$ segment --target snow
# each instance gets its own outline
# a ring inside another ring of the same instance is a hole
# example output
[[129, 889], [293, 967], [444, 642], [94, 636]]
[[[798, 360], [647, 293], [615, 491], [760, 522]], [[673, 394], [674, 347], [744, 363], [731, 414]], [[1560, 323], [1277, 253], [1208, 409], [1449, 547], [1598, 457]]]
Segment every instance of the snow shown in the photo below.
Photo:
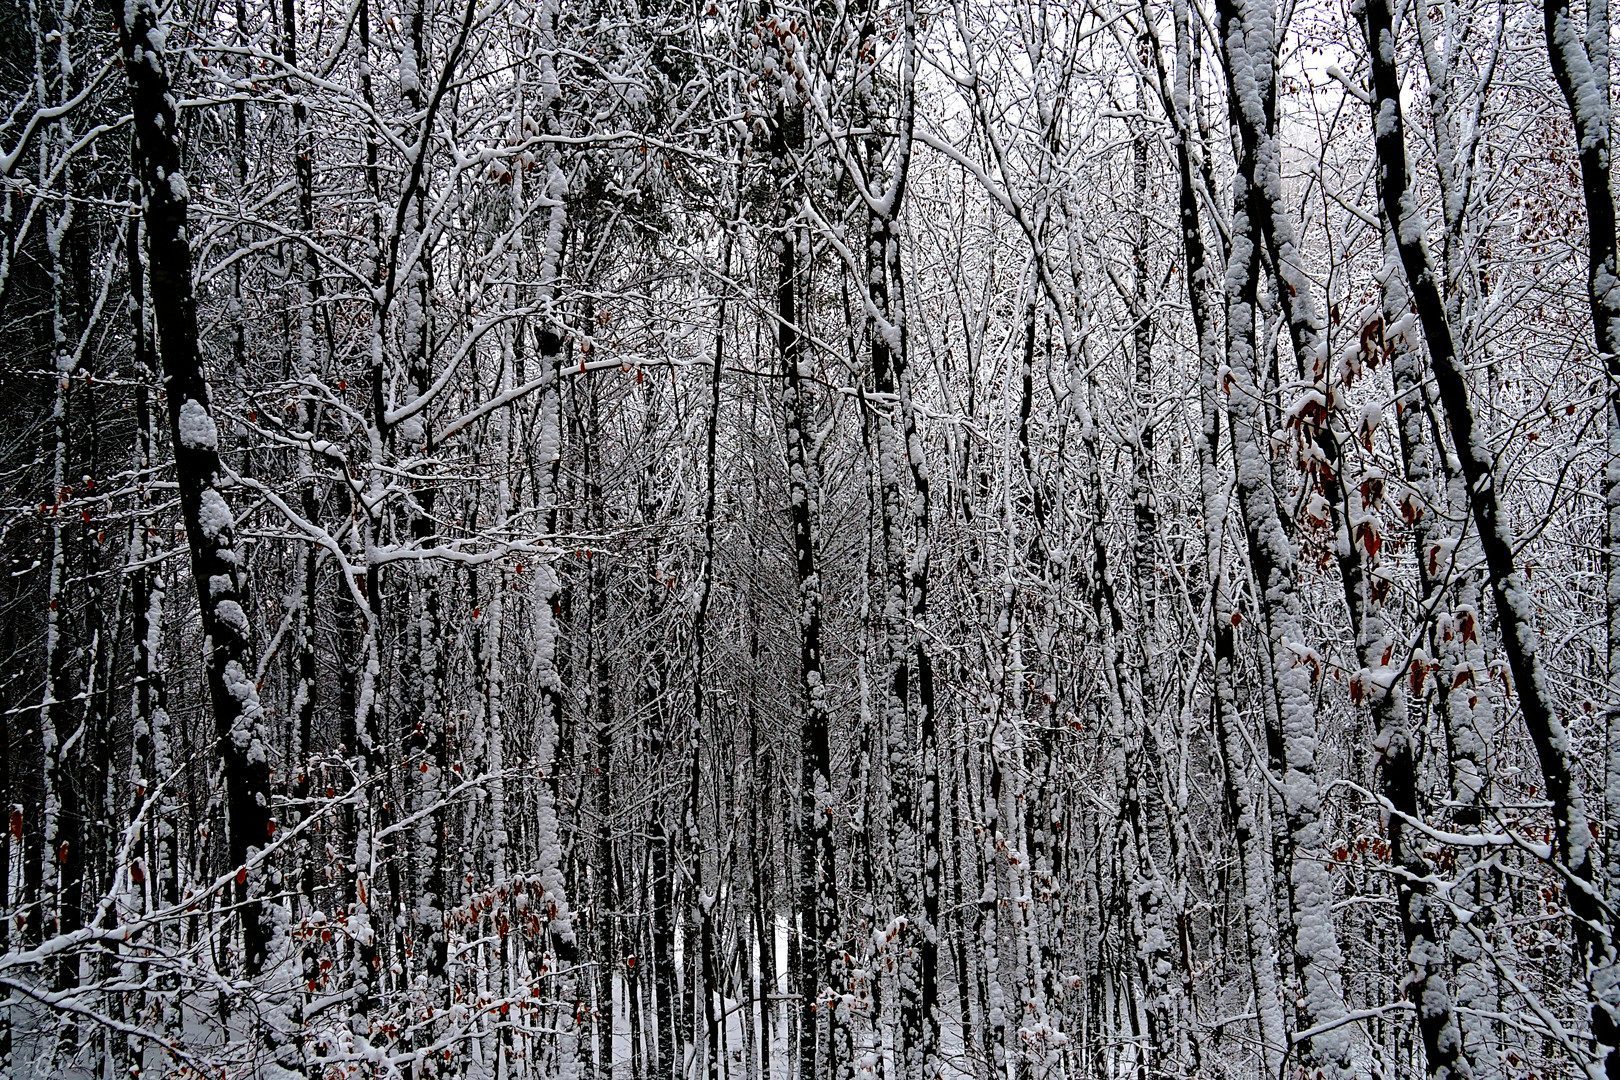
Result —
[[180, 406], [178, 422], [178, 433], [180, 444], [190, 449], [205, 450], [216, 450], [218, 443], [217, 429], [206, 408], [194, 399], [189, 398]]
[[233, 600], [221, 600], [215, 604], [215, 617], [218, 622], [233, 629], [244, 641], [250, 637], [250, 627], [245, 613], [240, 604]]
[[401, 93], [407, 95], [419, 93], [421, 89], [420, 77], [417, 65], [414, 47], [408, 39], [402, 38], [400, 43], [399, 58], [398, 81]]
[[209, 487], [202, 492], [198, 517], [200, 529], [204, 537], [211, 541], [216, 541], [234, 527], [234, 519], [230, 510], [223, 498], [216, 489]]
[[[1402, 100], [1375, 100], [1345, 12], [1269, 4], [891, 9], [866, 29], [831, 10], [724, 5], [601, 19], [547, 1], [456, 9], [373, 6], [365, 57], [351, 23], [203, 20], [186, 8], [129, 46], [132, 110], [221, 120], [219, 131], [90, 126], [97, 110], [54, 111], [54, 66], [88, 77], [100, 63], [78, 23], [49, 43], [2, 163], [37, 247], [45, 410], [13, 461], [14, 666], [35, 687], [12, 704], [23, 842], [12, 846], [1, 962], [21, 1072], [235, 1075], [371, 1074], [526, 1080], [605, 1073], [703, 1077], [702, 1036], [680, 1017], [680, 1062], [649, 1063], [663, 1014], [710, 1000], [722, 1018], [716, 1077], [794, 1080], [795, 958], [828, 961], [817, 1004], [850, 1077], [935, 1077], [908, 1033], [929, 945], [936, 946], [944, 1079], [1425, 1075], [1424, 1035], [1467, 1056], [1455, 1077], [1597, 1075], [1591, 1016], [1620, 1008], [1620, 964], [1567, 964], [1573, 910], [1615, 904], [1620, 776], [1620, 573], [1604, 539], [1620, 527], [1620, 435], [1599, 346], [1620, 281], [1611, 263], [1580, 281], [1584, 222], [1565, 117], [1520, 99], [1552, 84], [1546, 52], [1518, 41], [1541, 10], [1410, 9], [1370, 55], [1402, 63], [1413, 159], [1380, 175], [1372, 156], [1402, 132]], [[172, 353], [174, 264], [124, 204], [131, 135], [156, 139], [145, 214], [182, 206], [196, 306], [196, 356]], [[1590, 31], [1549, 0], [1581, 141], [1608, 138], [1607, 6]], [[129, 317], [213, 389], [177, 403], [174, 448], [127, 445], [137, 394], [161, 424], [174, 380], [131, 368]], [[58, 930], [74, 814], [96, 825], [80, 931]], [[785, 394], [776, 273], [791, 253], [802, 386]], [[800, 937], [805, 867], [832, 885], [832, 950]], [[722, 986], [695, 986], [697, 916], [714, 921]], [[245, 771], [274, 827], [266, 837], [235, 833]], [[826, 714], [831, 769], [805, 768], [806, 717]], [[675, 987], [659, 987], [653, 916], [670, 917]], [[809, 516], [814, 568], [797, 573], [793, 517]], [[791, 161], [771, 153], [780, 118], [804, 123]], [[69, 1063], [51, 1057], [70, 1010], [83, 1038]], [[145, 259], [146, 303], [125, 302], [130, 255]], [[263, 971], [242, 962], [254, 925], [269, 937]], [[1129, 164], [1142, 133], [1150, 150], [1140, 192]], [[231, 855], [262, 851], [238, 893]], [[705, 516], [711, 417], [715, 515]], [[159, 12], [128, 0], [128, 26]], [[230, 138], [240, 98], [250, 137]]]

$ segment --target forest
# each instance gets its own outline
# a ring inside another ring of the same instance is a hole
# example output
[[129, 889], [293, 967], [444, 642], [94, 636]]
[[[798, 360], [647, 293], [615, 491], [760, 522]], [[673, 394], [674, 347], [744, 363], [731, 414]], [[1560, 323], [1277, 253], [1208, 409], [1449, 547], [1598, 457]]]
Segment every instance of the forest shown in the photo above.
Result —
[[0, 1080], [1164, 1080], [1620, 1079], [1620, 283], [1609, 0], [0, 0]]

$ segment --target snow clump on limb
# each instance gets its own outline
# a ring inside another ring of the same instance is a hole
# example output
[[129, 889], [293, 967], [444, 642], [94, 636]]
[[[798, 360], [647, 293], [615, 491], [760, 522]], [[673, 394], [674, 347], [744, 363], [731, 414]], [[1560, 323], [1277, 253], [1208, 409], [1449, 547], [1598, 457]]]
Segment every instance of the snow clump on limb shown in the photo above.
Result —
[[203, 405], [196, 400], [188, 398], [180, 407], [178, 422], [178, 431], [181, 445], [189, 449], [200, 450], [217, 450], [217, 428]]
[[229, 507], [217, 490], [210, 488], [203, 492], [199, 513], [199, 525], [204, 536], [211, 540], [217, 539], [222, 533], [234, 526], [234, 519]]

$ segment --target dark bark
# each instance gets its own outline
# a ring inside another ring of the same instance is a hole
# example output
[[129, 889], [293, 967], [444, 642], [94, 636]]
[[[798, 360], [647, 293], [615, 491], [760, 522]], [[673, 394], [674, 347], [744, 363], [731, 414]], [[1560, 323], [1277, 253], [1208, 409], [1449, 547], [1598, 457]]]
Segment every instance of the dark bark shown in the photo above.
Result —
[[169, 424], [191, 565], [205, 641], [207, 681], [217, 748], [225, 774], [230, 862], [241, 869], [236, 886], [243, 935], [245, 972], [255, 974], [264, 966], [270, 931], [258, 898], [263, 889], [266, 868], [245, 866], [270, 838], [269, 773], [260, 706], [252, 678], [250, 629], [242, 602], [242, 574], [234, 521], [221, 491], [225, 481], [198, 342], [190, 244], [186, 232], [188, 193], [184, 182], [176, 114], [167, 71], [157, 8], [149, 2], [108, 5], [121, 39], [138, 147], [152, 312], [168, 407]]
[[[1537, 754], [1554, 820], [1553, 855], [1571, 874], [1565, 889], [1579, 946], [1590, 958], [1610, 950], [1611, 932], [1597, 897], [1591, 853], [1592, 839], [1564, 725], [1549, 694], [1538, 653], [1539, 635], [1532, 621], [1527, 584], [1516, 566], [1512, 531], [1498, 499], [1487, 434], [1477, 428], [1461, 358], [1456, 354], [1455, 337], [1425, 244], [1423, 220], [1410, 189], [1392, 19], [1385, 0], [1371, 0], [1365, 5], [1364, 27], [1372, 59], [1379, 194], [1390, 225], [1428, 349], [1430, 362], [1467, 488], [1469, 505], [1486, 561], [1502, 639], [1524, 722]], [[1594, 1001], [1593, 1032], [1610, 1075], [1620, 1075], [1620, 1055], [1613, 1054], [1620, 1032], [1607, 1022], [1613, 1015]], [[1549, 45], [1553, 45], [1556, 0], [1547, 7]], [[1450, 1065], [1450, 1049], [1444, 1045], [1430, 1052], [1441, 1054], [1441, 1064]], [[1426, 1046], [1432, 1033], [1424, 1031]]]

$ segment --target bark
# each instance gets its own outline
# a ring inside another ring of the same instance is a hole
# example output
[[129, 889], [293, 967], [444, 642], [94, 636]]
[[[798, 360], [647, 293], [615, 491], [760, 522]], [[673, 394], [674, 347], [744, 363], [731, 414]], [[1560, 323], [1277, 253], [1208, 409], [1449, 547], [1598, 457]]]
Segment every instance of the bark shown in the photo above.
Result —
[[251, 631], [242, 602], [242, 581], [234, 518], [221, 491], [227, 478], [220, 461], [217, 430], [198, 348], [196, 304], [192, 282], [192, 255], [186, 229], [188, 196], [157, 8], [149, 2], [110, 6], [122, 46], [139, 153], [144, 225], [157, 350], [164, 378], [175, 465], [205, 645], [205, 663], [218, 752], [226, 779], [230, 861], [239, 868], [236, 895], [240, 908], [245, 972], [255, 975], [268, 962], [269, 914], [262, 899], [267, 869], [254, 856], [270, 840], [269, 773], [262, 709], [252, 678]]
[[[1607, 377], [1605, 420], [1607, 460], [1603, 482], [1605, 514], [1604, 568], [1609, 702], [1605, 706], [1606, 782], [1603, 805], [1608, 828], [1602, 879], [1591, 869], [1585, 837], [1574, 834], [1579, 807], [1554, 807], [1561, 834], [1561, 854], [1578, 877], [1592, 885], [1575, 885], [1569, 895], [1593, 997], [1590, 1016], [1598, 1057], [1609, 1077], [1620, 1077], [1620, 903], [1620, 844], [1614, 839], [1620, 815], [1620, 618], [1620, 557], [1615, 550], [1620, 532], [1620, 253], [1617, 248], [1616, 210], [1612, 178], [1612, 145], [1610, 28], [1608, 0], [1595, 0], [1587, 5], [1585, 34], [1577, 28], [1567, 0], [1544, 0], [1544, 35], [1553, 72], [1567, 104], [1576, 136], [1588, 230], [1588, 300], [1597, 351]], [[1550, 794], [1557, 804], [1569, 765], [1558, 718], [1551, 717], [1545, 735], [1537, 735], [1537, 747]], [[1579, 800], [1578, 791], [1569, 791], [1565, 798]], [[1520, 691], [1529, 721], [1529, 701]], [[1501, 591], [1493, 563], [1493, 585]], [[1515, 680], [1523, 678], [1515, 665]]]
[[[1611, 948], [1611, 931], [1601, 913], [1591, 856], [1592, 840], [1579, 783], [1572, 764], [1567, 734], [1548, 692], [1526, 583], [1515, 563], [1513, 533], [1501, 510], [1486, 433], [1478, 430], [1454, 334], [1425, 245], [1423, 220], [1410, 192], [1404, 132], [1394, 65], [1394, 36], [1386, 5], [1369, 5], [1367, 20], [1369, 44], [1375, 56], [1376, 124], [1380, 196], [1394, 232], [1397, 248], [1420, 323], [1454, 446], [1467, 485], [1468, 501], [1486, 561], [1502, 638], [1524, 722], [1531, 735], [1554, 818], [1553, 855], [1569, 872], [1565, 893], [1574, 920], [1577, 942], [1590, 962]], [[1604, 990], [1593, 980], [1594, 1036], [1600, 1044], [1599, 1059], [1620, 1067], [1613, 1049], [1620, 1038], [1599, 1020]], [[1549, 7], [1549, 41], [1555, 36]]]
[[1268, 1075], [1279, 1073], [1287, 1039], [1277, 976], [1277, 931], [1269, 915], [1268, 881], [1260, 822], [1244, 763], [1248, 756], [1236, 725], [1242, 722], [1234, 685], [1239, 615], [1230, 586], [1224, 549], [1228, 511], [1219, 463], [1221, 416], [1218, 381], [1223, 358], [1216, 324], [1217, 280], [1204, 243], [1193, 154], [1196, 136], [1192, 116], [1197, 46], [1189, 2], [1178, 0], [1174, 7], [1176, 57], [1173, 82], [1160, 70], [1163, 103], [1174, 127], [1179, 194], [1178, 217], [1186, 268], [1187, 295], [1199, 352], [1201, 430], [1196, 449], [1200, 470], [1200, 491], [1205, 518], [1205, 541], [1212, 640], [1210, 705], [1219, 750], [1226, 815], [1234, 831], [1247, 962], [1255, 999], [1260, 1050]]
[[[1294, 553], [1271, 483], [1268, 424], [1262, 407], [1256, 328], [1262, 241], [1269, 244], [1279, 282], [1295, 350], [1302, 369], [1317, 379], [1326, 365], [1315, 336], [1317, 322], [1281, 198], [1281, 151], [1277, 136], [1274, 67], [1279, 34], [1276, 10], [1264, 0], [1252, 3], [1223, 0], [1217, 5], [1218, 35], [1226, 68], [1231, 121], [1240, 145], [1233, 195], [1232, 247], [1226, 271], [1229, 429], [1236, 461], [1236, 478], [1250, 561], [1259, 592], [1271, 664], [1270, 681], [1281, 728], [1284, 770], [1280, 777], [1289, 850], [1286, 867], [1292, 919], [1294, 966], [1303, 986], [1298, 1021], [1302, 1030], [1338, 1023], [1346, 1012], [1340, 969], [1342, 957], [1334, 922], [1332, 885], [1323, 858], [1322, 799], [1315, 750], [1318, 733], [1313, 691], [1315, 659], [1304, 630]], [[1340, 1024], [1309, 1039], [1302, 1048], [1306, 1062], [1348, 1076], [1356, 1073], [1352, 1029]]]

